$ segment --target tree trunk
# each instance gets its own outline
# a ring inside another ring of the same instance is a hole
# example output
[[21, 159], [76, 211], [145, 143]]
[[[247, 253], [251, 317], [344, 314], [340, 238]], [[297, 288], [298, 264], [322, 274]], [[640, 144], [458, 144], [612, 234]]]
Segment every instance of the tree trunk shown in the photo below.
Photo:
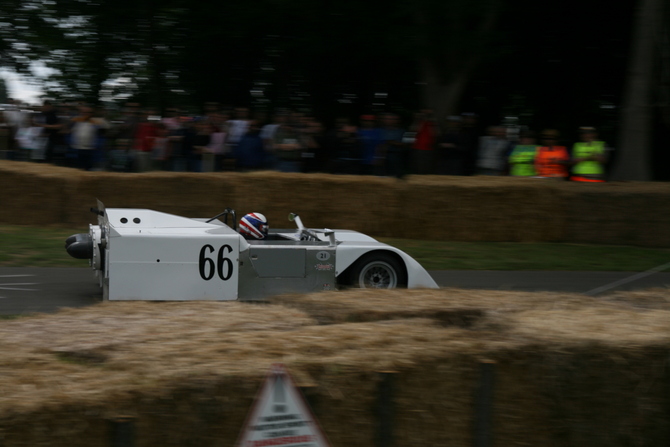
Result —
[[430, 62], [424, 61], [422, 65], [423, 89], [423, 100], [424, 106], [432, 109], [437, 122], [441, 124], [446, 117], [458, 113], [458, 106], [468, 81], [469, 69], [465, 68], [461, 68], [453, 74], [449, 81], [443, 81], [438, 74], [437, 71]]
[[660, 43], [661, 53], [660, 62], [661, 66], [660, 73], [660, 77], [658, 81], [658, 103], [660, 110], [662, 125], [666, 128], [666, 132], [670, 131], [670, 24], [670, 9], [666, 9], [664, 12]]
[[612, 174], [612, 180], [627, 180], [646, 181], [651, 180], [650, 151], [652, 114], [652, 94], [655, 43], [658, 35], [658, 19], [662, 16], [663, 0], [640, 0], [634, 26], [634, 30], [629, 67], [623, 106], [621, 114], [621, 132], [617, 157]]

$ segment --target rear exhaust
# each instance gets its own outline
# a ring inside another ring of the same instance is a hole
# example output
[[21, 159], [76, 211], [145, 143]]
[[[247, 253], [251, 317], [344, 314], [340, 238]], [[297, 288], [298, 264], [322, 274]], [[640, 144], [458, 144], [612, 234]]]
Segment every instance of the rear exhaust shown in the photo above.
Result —
[[89, 233], [80, 233], [68, 237], [65, 242], [65, 248], [69, 255], [77, 259], [92, 259], [94, 247], [92, 238]]

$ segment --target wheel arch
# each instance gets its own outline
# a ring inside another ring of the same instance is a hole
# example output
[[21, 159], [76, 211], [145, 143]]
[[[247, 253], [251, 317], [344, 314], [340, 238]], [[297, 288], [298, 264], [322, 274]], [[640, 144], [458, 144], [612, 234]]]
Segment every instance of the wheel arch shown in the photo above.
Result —
[[396, 260], [403, 269], [402, 273], [405, 280], [403, 286], [405, 288], [409, 279], [409, 274], [407, 264], [401, 255], [394, 251], [385, 249], [374, 249], [361, 254], [355, 259], [341, 272], [337, 276], [337, 283], [340, 285], [348, 286], [352, 284], [353, 278], [350, 276], [353, 270], [360, 260], [367, 258], [371, 258], [377, 255], [381, 254], [390, 256]]

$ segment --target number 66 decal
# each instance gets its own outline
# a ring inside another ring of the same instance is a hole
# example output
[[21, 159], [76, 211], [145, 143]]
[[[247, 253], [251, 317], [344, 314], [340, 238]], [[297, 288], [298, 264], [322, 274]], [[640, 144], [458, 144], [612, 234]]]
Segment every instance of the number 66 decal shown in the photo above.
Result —
[[216, 262], [207, 256], [215, 251], [214, 247], [208, 244], [200, 249], [199, 260], [199, 273], [203, 280], [211, 280], [216, 272], [223, 281], [229, 280], [233, 273], [233, 263], [231, 259], [225, 255], [234, 251], [230, 245], [223, 245], [218, 251]]

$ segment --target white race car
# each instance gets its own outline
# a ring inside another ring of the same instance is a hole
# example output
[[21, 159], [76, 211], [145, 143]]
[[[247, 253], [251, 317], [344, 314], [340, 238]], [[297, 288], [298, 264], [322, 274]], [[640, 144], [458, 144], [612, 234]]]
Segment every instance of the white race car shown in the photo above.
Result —
[[[437, 288], [435, 281], [417, 261], [402, 251], [356, 231], [305, 228], [296, 213], [288, 216], [298, 226], [295, 230], [273, 230], [262, 240], [247, 240], [238, 232], [235, 211], [228, 209], [213, 218], [188, 218], [145, 209], [106, 208], [98, 200], [98, 208], [91, 208], [98, 216], [98, 225], [91, 225], [88, 233], [74, 235], [66, 240], [66, 251], [75, 258], [89, 259], [99, 278], [104, 300], [262, 300], [269, 296], [290, 292], [308, 292], [339, 289], [345, 287], [377, 288], [418, 287]], [[228, 225], [228, 217], [232, 217], [232, 223]]]

